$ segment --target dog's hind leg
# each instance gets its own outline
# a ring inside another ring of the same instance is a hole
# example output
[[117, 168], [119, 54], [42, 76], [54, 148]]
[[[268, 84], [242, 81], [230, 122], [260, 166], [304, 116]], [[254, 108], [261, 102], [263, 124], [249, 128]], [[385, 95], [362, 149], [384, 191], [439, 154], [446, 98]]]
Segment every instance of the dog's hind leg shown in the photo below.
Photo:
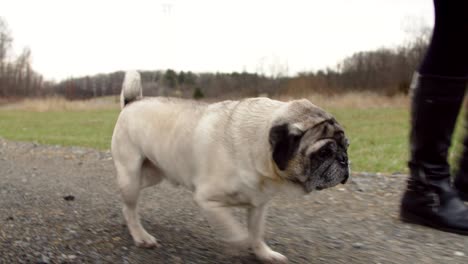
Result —
[[140, 185], [141, 189], [155, 185], [156, 185], [162, 181], [164, 177], [163, 172], [153, 164], [150, 160], [146, 159], [145, 159], [141, 167], [141, 178]]
[[[136, 245], [140, 247], [150, 248], [158, 246], [157, 240], [146, 231], [141, 224], [141, 223], [138, 213], [138, 207], [137, 205], [140, 191], [144, 185], [142, 185], [142, 174], [145, 169], [142, 169], [143, 162], [141, 158], [136, 156], [129, 156], [127, 154], [125, 159], [114, 159], [116, 166], [118, 178], [118, 184], [121, 191], [123, 202], [123, 213], [130, 233]], [[152, 182], [143, 183], [143, 184], [147, 185]], [[145, 171], [146, 174], [149, 171]]]

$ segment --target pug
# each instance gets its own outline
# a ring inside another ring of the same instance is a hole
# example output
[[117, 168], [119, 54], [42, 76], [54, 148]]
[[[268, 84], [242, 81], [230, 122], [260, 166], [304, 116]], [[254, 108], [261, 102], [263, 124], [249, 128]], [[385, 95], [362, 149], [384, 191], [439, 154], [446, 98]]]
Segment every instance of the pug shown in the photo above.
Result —
[[[305, 99], [284, 102], [263, 98], [251, 98], [238, 101], [224, 101], [210, 104], [186, 99], [154, 97], [143, 97], [139, 72], [126, 72], [121, 95], [121, 111], [113, 132], [111, 148], [117, 174], [117, 179], [123, 200], [123, 213], [130, 233], [136, 245], [149, 248], [159, 246], [158, 241], [143, 228], [137, 210], [137, 203], [140, 191], [144, 188], [158, 184], [164, 179], [193, 191], [194, 200], [203, 212], [214, 230], [226, 241], [238, 245], [248, 245], [259, 259], [265, 262], [286, 262], [287, 258], [269, 247], [263, 239], [265, 215], [268, 202], [280, 191], [298, 191], [304, 194], [346, 183], [350, 173], [347, 150], [348, 142], [343, 129], [333, 116]], [[231, 213], [229, 208], [237, 206], [247, 208], [247, 228], [243, 229]]]

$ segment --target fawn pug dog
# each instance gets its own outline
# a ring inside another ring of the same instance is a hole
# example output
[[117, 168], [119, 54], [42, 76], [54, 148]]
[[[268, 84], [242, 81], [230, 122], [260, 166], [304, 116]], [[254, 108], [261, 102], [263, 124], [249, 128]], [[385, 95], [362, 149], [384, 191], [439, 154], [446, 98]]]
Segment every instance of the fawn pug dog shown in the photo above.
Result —
[[[126, 72], [121, 97], [122, 110], [114, 128], [111, 148], [123, 201], [123, 212], [127, 225], [136, 245], [144, 247], [158, 247], [157, 240], [142, 227], [137, 211], [137, 202], [140, 190], [159, 183], [164, 179], [193, 191], [194, 199], [206, 216], [211, 225], [224, 240], [239, 245], [248, 245], [259, 259], [268, 262], [286, 262], [287, 258], [269, 247], [263, 239], [264, 221], [268, 201], [280, 190], [296, 189], [305, 194], [345, 183], [350, 175], [347, 152], [348, 143], [343, 129], [331, 115], [307, 100], [298, 100], [282, 102], [264, 98], [254, 98], [237, 101], [224, 101], [211, 104], [173, 98], [143, 97], [139, 72]], [[242, 206], [247, 208], [248, 222], [246, 233], [229, 211], [231, 206]]]

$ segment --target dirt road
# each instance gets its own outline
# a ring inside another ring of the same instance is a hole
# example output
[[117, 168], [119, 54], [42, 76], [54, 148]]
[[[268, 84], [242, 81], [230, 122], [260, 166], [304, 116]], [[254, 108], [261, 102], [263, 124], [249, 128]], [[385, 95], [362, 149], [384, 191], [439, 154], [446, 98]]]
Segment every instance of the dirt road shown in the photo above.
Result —
[[[49, 146], [0, 140], [0, 263], [258, 263], [251, 253], [226, 253], [225, 248], [215, 237], [188, 192], [165, 183], [145, 190], [141, 202], [141, 212], [144, 225], [150, 233], [157, 237], [163, 247], [152, 250], [135, 248], [124, 224], [120, 209], [120, 200], [116, 189], [114, 169], [110, 154], [90, 149]], [[468, 263], [468, 237], [460, 236], [402, 223], [397, 218], [398, 204], [405, 180], [404, 176], [369, 175], [354, 175], [349, 183], [330, 190], [325, 190], [302, 198], [274, 199], [269, 212], [266, 237], [272, 248], [288, 256], [291, 263]]]

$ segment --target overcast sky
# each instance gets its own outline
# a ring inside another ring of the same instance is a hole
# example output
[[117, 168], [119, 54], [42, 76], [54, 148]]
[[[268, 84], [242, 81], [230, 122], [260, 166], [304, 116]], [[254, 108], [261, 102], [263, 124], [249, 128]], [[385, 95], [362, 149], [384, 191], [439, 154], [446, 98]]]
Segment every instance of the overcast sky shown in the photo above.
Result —
[[77, 0], [73, 1], [63, 0], [0, 0], [0, 16], [6, 20], [14, 38], [14, 50], [18, 54], [25, 45], [31, 48], [33, 56], [33, 67], [47, 78], [61, 79], [67, 77], [109, 72], [117, 70], [140, 69], [151, 70], [172, 68], [179, 71], [211, 72], [254, 71], [269, 74], [287, 66], [289, 74], [335, 66], [338, 61], [354, 52], [398, 45], [409, 39], [409, 31], [425, 26], [432, 26], [433, 20], [432, 0], [271, 0], [267, 1], [243, 0], [147, 0]]

